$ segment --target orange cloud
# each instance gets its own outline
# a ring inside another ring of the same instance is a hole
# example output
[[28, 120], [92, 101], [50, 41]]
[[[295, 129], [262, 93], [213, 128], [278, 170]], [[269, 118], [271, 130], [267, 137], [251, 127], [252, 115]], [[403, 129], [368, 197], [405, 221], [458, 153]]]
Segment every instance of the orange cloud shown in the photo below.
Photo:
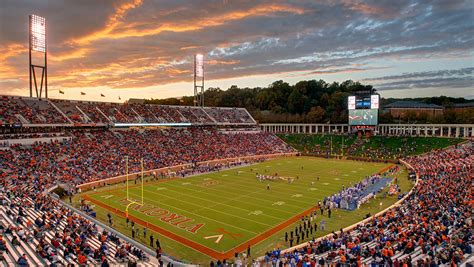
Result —
[[180, 50], [185, 50], [198, 48], [201, 46], [184, 46], [186, 47], [181, 47]]
[[345, 6], [354, 11], [369, 15], [382, 15], [385, 13], [384, 9], [359, 1], [349, 0], [344, 0], [343, 2]]
[[71, 41], [72, 43], [81, 44], [87, 44], [93, 41], [103, 39], [117, 39], [133, 37], [140, 37], [160, 34], [160, 33], [168, 31], [175, 32], [183, 32], [199, 30], [209, 27], [219, 26], [229, 22], [255, 16], [269, 16], [273, 14], [283, 12], [297, 14], [302, 14], [306, 11], [304, 9], [287, 5], [275, 4], [257, 6], [246, 10], [238, 11], [234, 11], [212, 17], [200, 19], [199, 24], [189, 24], [188, 20], [184, 21], [181, 23], [163, 23], [157, 27], [155, 22], [147, 24], [140, 24], [141, 27], [148, 27], [140, 30], [130, 27], [130, 23], [123, 25], [120, 20], [128, 10], [138, 7], [141, 3], [141, 1], [135, 0], [134, 2], [120, 7], [110, 19], [105, 28], [91, 34]]
[[238, 60], [210, 60], [205, 62], [206, 65], [234, 65], [240, 63], [240, 61]]
[[28, 52], [28, 48], [24, 45], [20, 44], [11, 44], [5, 47], [0, 47], [0, 62], [6, 61], [6, 59], [16, 56], [22, 53]]
[[128, 11], [135, 8], [140, 6], [142, 4], [142, 0], [133, 0], [123, 4], [115, 8], [115, 13], [109, 17], [107, 22], [105, 28], [83, 37], [76, 39], [71, 40], [71, 43], [89, 43], [95, 40], [101, 39], [107, 36], [119, 25], [120, 21], [125, 15]]
[[48, 57], [51, 61], [57, 61], [57, 62], [74, 59], [80, 58], [84, 58], [86, 55], [90, 50], [91, 49], [85, 48], [81, 48], [70, 52], [66, 52], [59, 54], [54, 54], [50, 53]]

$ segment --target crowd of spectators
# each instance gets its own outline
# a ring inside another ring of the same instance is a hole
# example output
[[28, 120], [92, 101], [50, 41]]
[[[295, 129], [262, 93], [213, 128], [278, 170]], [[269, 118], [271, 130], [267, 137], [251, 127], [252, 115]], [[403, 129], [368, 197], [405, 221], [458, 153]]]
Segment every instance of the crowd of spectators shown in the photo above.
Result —
[[[15, 262], [21, 266], [36, 265], [63, 266], [67, 264], [94, 265], [108, 266], [109, 262], [125, 262], [138, 260], [143, 261], [147, 260], [147, 256], [144, 252], [103, 229], [99, 229], [95, 224], [77, 214], [68, 208], [61, 205], [58, 201], [43, 193], [41, 189], [49, 185], [39, 179], [1, 179], [0, 184], [0, 213], [9, 224], [5, 225], [3, 220], [0, 227], [2, 239], [7, 237], [13, 247], [8, 248], [5, 242], [0, 242], [0, 251], [13, 254], [17, 247], [21, 247], [29, 254], [24, 254]], [[37, 260], [32, 253], [36, 253], [43, 260]]]
[[245, 123], [254, 122], [250, 115], [247, 113], [245, 109], [239, 108], [213, 108], [208, 107], [204, 108], [205, 112], [214, 118], [216, 122], [221, 123]]
[[108, 131], [103, 130], [90, 132], [76, 131], [70, 134], [74, 137], [69, 141], [46, 143], [37, 143], [32, 146], [24, 146], [14, 145], [8, 150], [0, 150], [0, 166], [3, 170], [0, 176], [21, 179], [26, 179], [31, 177], [80, 183], [124, 174], [125, 156], [129, 157], [130, 172], [140, 172], [140, 159], [144, 158], [144, 166], [146, 170], [195, 162], [235, 157], [268, 154], [293, 151], [290, 147], [273, 135], [268, 133], [240, 133], [236, 134], [220, 133], [217, 129], [187, 128], [185, 129], [172, 129]]
[[[0, 100], [0, 123], [10, 125], [23, 123], [44, 124], [77, 123], [163, 123], [180, 123], [213, 124], [220, 123], [233, 124], [238, 123], [255, 124], [255, 122], [244, 108], [230, 108], [173, 106], [138, 104], [126, 104], [99, 102], [56, 100], [43, 100], [31, 98], [2, 96]], [[23, 121], [17, 117], [19, 116], [23, 117]]]
[[[66, 133], [72, 136], [71, 140], [36, 143], [30, 146], [13, 145], [8, 149], [0, 150], [0, 202], [5, 209], [1, 209], [12, 221], [3, 233], [14, 236], [11, 241], [14, 245], [21, 241], [34, 243], [35, 250], [42, 258], [53, 264], [71, 260], [80, 264], [109, 262], [111, 257], [116, 260], [128, 260], [132, 254], [136, 259], [144, 259], [144, 253], [122, 241], [112, 234], [98, 229], [96, 225], [77, 214], [42, 192], [58, 182], [75, 184], [124, 174], [124, 154], [130, 158], [130, 172], [140, 171], [140, 159], [144, 158], [145, 170], [194, 162], [193, 167], [178, 174], [184, 176], [194, 173], [217, 170], [251, 162], [239, 161], [215, 164], [197, 164], [201, 161], [286, 152], [293, 152], [292, 148], [272, 134], [260, 132], [242, 133], [221, 132], [214, 128], [173, 128], [141, 130], [134, 129], [118, 130], [73, 131]], [[28, 264], [29, 257], [18, 259], [17, 264]], [[43, 235], [46, 231], [50, 231], [50, 236]], [[39, 214], [32, 218], [32, 213]], [[110, 247], [111, 242], [115, 247]]]
[[367, 222], [359, 224], [354, 229], [345, 232], [341, 230], [321, 239], [309, 241], [306, 245], [297, 249], [289, 249], [282, 253], [279, 249], [266, 253], [265, 262], [277, 266], [322, 266], [330, 264], [349, 264], [354, 267], [363, 264], [372, 264], [378, 266], [437, 266], [443, 264], [454, 266], [458, 265], [465, 260], [464, 255], [472, 255], [472, 197], [471, 193], [474, 153], [473, 142], [458, 147], [436, 151], [420, 156], [409, 157], [405, 160], [413, 167], [413, 175], [418, 176], [418, 181], [412, 192], [400, 206], [392, 208], [380, 216], [371, 218]]
[[55, 108], [50, 104], [48, 100], [34, 99], [25, 98], [23, 99], [18, 99], [17, 101], [24, 105], [21, 114], [23, 117], [33, 124], [57, 124], [68, 123], [67, 119]]
[[9, 125], [18, 124], [22, 122], [14, 115], [21, 113], [22, 111], [22, 106], [14, 99], [8, 97], [2, 96], [0, 99], [0, 124], [3, 125], [7, 124]]

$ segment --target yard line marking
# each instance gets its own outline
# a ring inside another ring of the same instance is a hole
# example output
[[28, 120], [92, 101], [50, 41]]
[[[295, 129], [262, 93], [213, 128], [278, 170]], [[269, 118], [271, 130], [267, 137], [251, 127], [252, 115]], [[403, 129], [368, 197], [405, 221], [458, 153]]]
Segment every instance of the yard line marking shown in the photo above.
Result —
[[[206, 207], [202, 207], [202, 209], [205, 209], [210, 210], [214, 212], [220, 213], [229, 216], [234, 217], [245, 220], [250, 221], [254, 223], [270, 227], [271, 225], [264, 223], [241, 217], [235, 215], [230, 213], [222, 212], [224, 211], [215, 210]], [[164, 195], [159, 195], [162, 197], [166, 197], [175, 200], [179, 202], [182, 202], [187, 204], [196, 206], [196, 204], [191, 202], [185, 201], [181, 199], [176, 198]], [[155, 192], [148, 190], [145, 189], [145, 191], [147, 191], [151, 193], [152, 194], [156, 194]]]
[[[198, 212], [203, 209], [210, 209], [219, 205], [222, 205], [236, 209], [238, 209], [246, 212], [250, 210], [236, 206], [237, 205], [230, 205], [224, 204], [226, 201], [218, 203], [213, 203], [213, 205], [207, 206], [202, 206], [202, 207], [195, 210], [195, 212]], [[195, 196], [196, 195], [190, 196], [187, 194], [179, 192], [180, 191], [171, 190], [172, 195], [173, 194], [178, 194], [183, 195], [187, 197], [190, 197], [203, 200], [208, 202], [212, 202], [212, 200], [207, 199]], [[264, 215], [264, 216], [279, 220], [282, 218], [270, 215]], [[233, 201], [238, 198], [233, 198], [229, 200], [227, 201]], [[150, 190], [146, 189], [144, 190], [149, 192], [154, 193]], [[276, 211], [284, 212], [286, 212], [282, 210], [278, 210]], [[187, 202], [183, 200], [182, 200], [181, 202]], [[293, 214], [289, 212], [285, 213], [291, 214]], [[247, 205], [248, 203], [243, 202]], [[274, 210], [276, 209], [271, 209]]]
[[299, 198], [303, 196], [302, 194], [296, 194], [294, 195], [290, 196], [293, 198]]
[[255, 210], [255, 211], [248, 213], [248, 215], [258, 215], [256, 216], [263, 214], [263, 212], [259, 210]]
[[[229, 200], [217, 203], [214, 202], [215, 205], [205, 206], [194, 211], [198, 212], [204, 209], [204, 208], [209, 209], [221, 205], [241, 210], [246, 212], [251, 210], [239, 207], [235, 205], [230, 205], [224, 204], [229, 201], [234, 201], [240, 197], [236, 197], [236, 198], [229, 199]], [[195, 196], [197, 195], [189, 196], [188, 194], [182, 193], [178, 191], [172, 190], [169, 191], [175, 193], [179, 194], [187, 196], [185, 197], [190, 197], [203, 200], [208, 202], [212, 202], [213, 201], [208, 199]], [[278, 217], [270, 215], [263, 215], [269, 217], [270, 217], [274, 219], [281, 220], [281, 217]], [[281, 210], [277, 210], [277, 211], [284, 212], [289, 214], [293, 214], [292, 213]], [[241, 201], [245, 204], [250, 204], [247, 202]], [[245, 195], [240, 196], [245, 198]], [[188, 189], [191, 190], [193, 189]], [[274, 210], [276, 209], [271, 209]]]
[[216, 240], [215, 243], [219, 243], [223, 236], [223, 234], [219, 234], [221, 235], [217, 235], [204, 237], [204, 239], [209, 239], [218, 237], [217, 238]]
[[[157, 204], [159, 204], [159, 206], [166, 206], [170, 208], [182, 211], [182, 212], [194, 215], [194, 216], [209, 220], [213, 221], [220, 224], [226, 225], [230, 227], [234, 228], [250, 233], [254, 234], [258, 234], [258, 233], [251, 231], [247, 229], [241, 228], [237, 226], [228, 224], [224, 222], [220, 221], [207, 217], [188, 211], [184, 210], [180, 208], [163, 203], [159, 203], [156, 201], [148, 199], [147, 201], [150, 202]], [[138, 194], [133, 194], [135, 193], [130, 192], [131, 194], [139, 196]]]
[[[298, 185], [293, 183], [289, 188], [287, 183], [272, 183], [272, 187], [285, 192], [291, 192], [298, 193], [307, 188], [305, 185]], [[237, 186], [233, 186], [233, 190], [236, 191], [242, 191], [246, 192], [248, 190], [239, 190], [240, 187], [243, 187], [253, 189], [255, 188], [255, 184], [253, 183], [250, 185], [244, 185], [247, 183], [243, 182], [240, 182], [240, 180], [235, 179], [233, 179], [238, 181], [227, 180], [223, 181], [226, 182], [219, 185], [222, 186], [226, 186], [225, 183], [231, 184], [235, 184]], [[294, 201], [302, 204], [306, 204], [308, 203], [300, 201], [292, 200]], [[262, 198], [258, 198], [259, 201], [264, 200], [265, 200], [264, 196], [262, 194]], [[312, 201], [313, 200], [309, 195], [306, 199], [310, 201]], [[222, 191], [217, 188], [218, 186], [214, 188], [211, 189], [213, 190]], [[340, 186], [336, 185], [334, 187], [338, 188]], [[240, 193], [236, 193], [234, 194], [240, 195]], [[339, 190], [335, 190], [336, 193]], [[229, 178], [232, 179], [234, 178]]]
[[[232, 199], [231, 200], [239, 199], [243, 197], [246, 197], [265, 202], [272, 203], [272, 201], [270, 200], [265, 199], [264, 197], [266, 190], [260, 189], [251, 193], [247, 194], [243, 193], [237, 193], [240, 191], [244, 192], [248, 192], [248, 190], [243, 189], [238, 191], [238, 187], [234, 187], [233, 191], [237, 191], [235, 192], [225, 192], [227, 194], [233, 194], [238, 195]], [[207, 192], [212, 191], [216, 191], [220, 193], [224, 192], [221, 189], [218, 189], [219, 186], [225, 186], [225, 184], [218, 185], [212, 188], [201, 189], [197, 190], [193, 189], [190, 187], [180, 187], [179, 185], [169, 184], [169, 186], [176, 188], [174, 191], [178, 191], [177, 189], [182, 190], [188, 190], [192, 192], [197, 192], [215, 197], [215, 195]], [[307, 205], [309, 204], [306, 202], [300, 201], [296, 201], [298, 200], [294, 199], [291, 201]], [[261, 197], [254, 197], [250, 196], [250, 195], [258, 193], [263, 196]], [[297, 208], [301, 208], [300, 206], [288, 204], [288, 206]], [[299, 190], [295, 192], [301, 192], [301, 190]], [[254, 189], [255, 187], [256, 186], [252, 187]], [[307, 198], [311, 199], [312, 202], [312, 198]]]
[[285, 204], [285, 202], [281, 201], [277, 201], [279, 202], [274, 202], [272, 205], [272, 206], [275, 205], [281, 206]]
[[[222, 190], [218, 187], [229, 186], [225, 184], [227, 183], [232, 185], [235, 184], [232, 189], [236, 192], [227, 192], [227, 194], [234, 194], [238, 196], [235, 198], [241, 198], [242, 195], [248, 196], [248, 197], [259, 201], [263, 201], [267, 202], [272, 203], [272, 201], [266, 199], [266, 190], [259, 190], [255, 191], [250, 194], [240, 193], [241, 192], [248, 192], [248, 190], [240, 189], [240, 187], [244, 187], [254, 189], [256, 185], [250, 186], [243, 186], [242, 184], [231, 182], [225, 181], [221, 184], [212, 188], [196, 190], [186, 187], [187, 188], [181, 187], [177, 187], [181, 190], [189, 190], [195, 192], [201, 192], [205, 194], [209, 194], [208, 191], [212, 190], [222, 194]], [[276, 184], [272, 186], [285, 193], [292, 193], [290, 192], [299, 193], [303, 190], [300, 189], [296, 190], [288, 190], [286, 184], [280, 183], [282, 184]], [[301, 201], [294, 199], [290, 200], [295, 203], [299, 203], [304, 205], [308, 205], [308, 202]], [[313, 198], [310, 196], [303, 198], [306, 199], [312, 204]], [[299, 204], [294, 205], [290, 204], [287, 205], [296, 208], [300, 208]], [[253, 194], [258, 194], [262, 197], [252, 197]], [[306, 188], [305, 186], [301, 189]]]

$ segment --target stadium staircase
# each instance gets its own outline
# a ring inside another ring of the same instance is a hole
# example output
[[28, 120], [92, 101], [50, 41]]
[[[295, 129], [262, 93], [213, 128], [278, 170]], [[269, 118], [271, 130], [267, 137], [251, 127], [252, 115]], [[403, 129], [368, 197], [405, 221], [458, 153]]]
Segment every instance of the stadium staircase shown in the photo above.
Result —
[[51, 101], [48, 100], [48, 103], [59, 113], [70, 123], [74, 123], [64, 112]]

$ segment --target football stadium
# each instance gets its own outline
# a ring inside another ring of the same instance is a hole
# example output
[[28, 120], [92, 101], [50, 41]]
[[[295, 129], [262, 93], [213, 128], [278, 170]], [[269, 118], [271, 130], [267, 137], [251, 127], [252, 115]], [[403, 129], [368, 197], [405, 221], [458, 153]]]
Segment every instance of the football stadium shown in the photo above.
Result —
[[[77, 11], [57, 12], [57, 3], [6, 2], [1, 4], [0, 21], [29, 37], [16, 39], [16, 33], [1, 27], [0, 59], [0, 266], [275, 266], [294, 267], [329, 266], [470, 266], [474, 265], [472, 231], [474, 136], [474, 101], [472, 97], [472, 60], [463, 61], [463, 52], [472, 59], [472, 44], [464, 51], [458, 43], [464, 38], [445, 38], [448, 54], [440, 66], [455, 63], [466, 68], [395, 74], [371, 61], [369, 49], [343, 60], [347, 56], [329, 44], [324, 55], [305, 43], [305, 35], [335, 38], [341, 34], [326, 35], [312, 25], [297, 35], [300, 42], [264, 35], [257, 43], [230, 41], [241, 28], [246, 39], [278, 27], [289, 36], [318, 11], [348, 13], [342, 32], [368, 29], [367, 38], [376, 38], [378, 28], [399, 23], [409, 26], [422, 1], [415, 1], [404, 9], [363, 1], [343, 1], [337, 4], [292, 1], [252, 3], [243, 1], [219, 1], [157, 4], [152, 1], [118, 1], [112, 4], [87, 1], [63, 4]], [[450, 19], [434, 27], [455, 31], [472, 27], [472, 5], [455, 1], [451, 4], [431, 3], [429, 11], [422, 9], [422, 21], [434, 13]], [[419, 54], [419, 68], [433, 51], [411, 53], [394, 44], [393, 48], [379, 48], [391, 55], [375, 55], [376, 59], [394, 60], [408, 69]], [[279, 58], [278, 50], [299, 59], [281, 58], [275, 64], [251, 63], [251, 59]], [[368, 71], [388, 71], [382, 77], [350, 75]], [[306, 63], [313, 61], [295, 50], [313, 53], [320, 69]], [[437, 33], [432, 35], [404, 37], [431, 43]], [[279, 80], [265, 86], [275, 74], [290, 78], [292, 84]], [[446, 76], [454, 91], [441, 96]], [[233, 85], [223, 91], [226, 79], [239, 80], [244, 86]], [[167, 96], [164, 88], [184, 87], [188, 88]], [[70, 22], [78, 13], [91, 20]], [[390, 11], [401, 19], [374, 15]], [[202, 25], [181, 20], [203, 19]], [[339, 64], [353, 64], [338, 71]], [[331, 78], [342, 73], [343, 81]], [[400, 80], [409, 81], [407, 89]], [[62, 34], [67, 41], [57, 41]]]

